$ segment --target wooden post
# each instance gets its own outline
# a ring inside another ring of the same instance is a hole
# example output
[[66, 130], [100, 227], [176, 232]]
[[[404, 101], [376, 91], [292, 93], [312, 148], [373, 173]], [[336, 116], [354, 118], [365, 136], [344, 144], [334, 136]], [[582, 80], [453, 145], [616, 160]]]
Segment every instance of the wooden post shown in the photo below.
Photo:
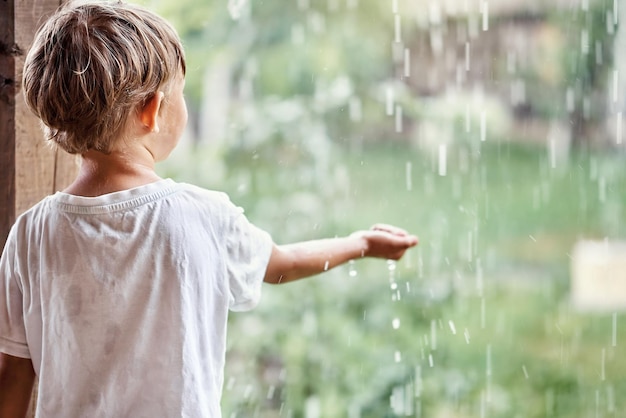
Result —
[[0, 3], [0, 139], [0, 163], [0, 242], [3, 246], [15, 216], [15, 98], [17, 87], [16, 77], [15, 58], [21, 51], [16, 50], [14, 12], [14, 0], [8, 0]]
[[3, 246], [10, 228], [17, 216], [47, 195], [65, 187], [73, 178], [77, 171], [77, 165], [74, 157], [67, 155], [64, 151], [54, 149], [44, 142], [39, 121], [30, 111], [25, 104], [21, 90], [21, 76], [25, 55], [31, 44], [36, 30], [50, 14], [60, 6], [61, 0], [5, 0], [0, 3], [0, 139], [0, 157], [2, 164], [0, 168], [0, 242]]
[[[35, 33], [40, 24], [61, 4], [63, 0], [2, 0], [0, 4], [0, 248], [3, 248], [9, 231], [17, 216], [47, 195], [63, 188], [71, 182], [77, 172], [78, 167], [75, 159], [61, 150], [55, 150], [45, 143], [38, 119], [27, 109], [21, 91], [21, 76], [25, 55], [31, 44]], [[34, 416], [35, 394], [32, 399], [30, 416]]]

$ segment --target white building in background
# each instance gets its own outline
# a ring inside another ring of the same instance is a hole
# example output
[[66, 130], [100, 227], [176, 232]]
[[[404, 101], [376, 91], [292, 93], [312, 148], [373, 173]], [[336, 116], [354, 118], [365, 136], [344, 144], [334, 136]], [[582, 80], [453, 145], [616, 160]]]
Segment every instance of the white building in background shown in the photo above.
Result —
[[572, 254], [571, 269], [571, 300], [575, 308], [582, 311], [601, 312], [612, 312], [626, 310], [626, 241], [605, 241], [579, 241]]

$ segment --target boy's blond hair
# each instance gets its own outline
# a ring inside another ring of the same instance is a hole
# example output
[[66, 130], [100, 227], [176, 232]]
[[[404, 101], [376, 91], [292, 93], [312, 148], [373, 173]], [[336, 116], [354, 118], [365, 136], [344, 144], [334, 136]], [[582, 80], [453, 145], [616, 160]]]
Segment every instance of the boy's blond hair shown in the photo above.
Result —
[[161, 17], [139, 6], [117, 2], [72, 2], [60, 8], [42, 27], [37, 33], [24, 65], [23, 83], [26, 102], [46, 126], [46, 137], [70, 153], [77, 154], [92, 150], [108, 153], [116, 139], [122, 134], [129, 115], [172, 79], [184, 73], [186, 65], [182, 45], [174, 28]]

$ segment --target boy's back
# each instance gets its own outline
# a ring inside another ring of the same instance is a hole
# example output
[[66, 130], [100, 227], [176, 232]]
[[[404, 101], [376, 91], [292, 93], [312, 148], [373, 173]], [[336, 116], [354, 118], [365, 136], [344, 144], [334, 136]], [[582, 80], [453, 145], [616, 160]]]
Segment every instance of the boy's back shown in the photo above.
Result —
[[44, 200], [19, 219], [8, 242], [1, 271], [12, 275], [8, 288], [13, 303], [8, 310], [0, 310], [0, 330], [11, 330], [12, 334], [0, 336], [0, 349], [12, 355], [31, 358], [40, 380], [48, 383], [39, 390], [38, 411], [45, 416], [146, 416], [218, 416], [223, 374], [227, 311], [252, 307], [256, 303], [272, 246], [270, 237], [247, 222], [240, 209], [233, 206], [225, 195], [164, 180], [138, 188], [94, 198], [85, 198], [59, 193]]

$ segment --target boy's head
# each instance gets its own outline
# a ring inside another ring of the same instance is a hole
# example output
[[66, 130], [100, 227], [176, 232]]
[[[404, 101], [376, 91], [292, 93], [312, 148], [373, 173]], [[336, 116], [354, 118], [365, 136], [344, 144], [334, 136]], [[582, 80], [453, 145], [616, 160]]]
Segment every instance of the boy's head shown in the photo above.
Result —
[[39, 30], [24, 65], [23, 83], [26, 102], [47, 127], [45, 135], [69, 153], [83, 153], [91, 149], [108, 153], [114, 142], [123, 132], [129, 115], [140, 107], [160, 89], [167, 88], [167, 83], [176, 77], [184, 75], [186, 66], [182, 45], [174, 28], [161, 17], [139, 6], [117, 2], [92, 1], [79, 3], [74, 1], [60, 8]]

